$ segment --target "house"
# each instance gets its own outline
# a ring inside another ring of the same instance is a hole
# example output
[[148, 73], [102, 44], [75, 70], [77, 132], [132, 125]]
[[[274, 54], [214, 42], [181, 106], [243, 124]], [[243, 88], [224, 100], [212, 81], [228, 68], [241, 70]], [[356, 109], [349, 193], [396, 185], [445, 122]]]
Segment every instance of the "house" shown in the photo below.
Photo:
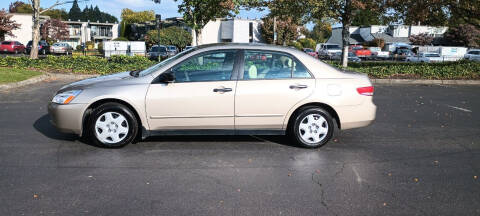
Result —
[[[118, 37], [118, 23], [108, 23], [74, 21], [68, 20], [69, 21], [62, 21], [68, 25], [69, 34], [69, 38], [59, 42], [66, 42], [70, 44], [74, 48], [79, 45], [88, 41], [94, 41], [95, 46], [104, 41], [112, 40]], [[32, 14], [24, 14], [12, 13], [12, 20], [21, 25], [20, 28], [13, 31], [12, 32], [14, 36], [6, 36], [4, 40], [15, 40], [20, 42], [25, 45], [32, 39], [32, 26], [33, 28]], [[47, 20], [51, 18], [47, 16], [40, 16], [41, 22], [40, 20], [41, 25]]]
[[94, 22], [86, 21], [88, 22], [78, 21], [73, 21], [69, 20], [63, 22], [68, 25], [69, 33], [69, 38], [60, 42], [66, 42], [70, 44], [74, 48], [79, 45], [80, 45], [89, 41], [93, 41], [96, 47], [98, 47], [98, 44], [102, 43], [105, 41], [110, 41], [118, 37], [119, 33], [119, 25], [116, 23], [111, 23], [105, 22], [107, 23]]
[[[258, 43], [263, 42], [260, 32], [261, 25], [262, 21], [258, 19], [225, 18], [223, 19], [217, 19], [213, 21], [208, 22], [204, 27], [201, 34], [200, 41], [198, 45], [216, 43], [224, 42], [243, 43]], [[193, 34], [193, 40], [192, 44], [195, 44], [197, 35]]]
[[[10, 19], [21, 25], [18, 29], [12, 31], [13, 36], [5, 35], [5, 40], [9, 40], [18, 41], [25, 45], [31, 40], [32, 40], [32, 29], [33, 25], [32, 14], [27, 14], [11, 13], [12, 17]], [[40, 16], [41, 23], [45, 22], [47, 20], [51, 18], [48, 16]]]
[[[393, 51], [397, 45], [410, 44], [408, 37], [415, 35], [422, 34], [422, 33], [431, 35], [435, 38], [434, 43], [442, 40], [439, 39], [443, 38], [443, 34], [448, 30], [448, 27], [419, 26], [399, 25], [391, 25], [387, 26], [379, 25], [373, 25], [371, 26], [361, 27], [353, 26], [349, 28], [350, 36], [349, 40], [351, 45], [363, 44], [363, 43], [372, 41], [377, 38], [382, 38], [385, 42], [385, 50]], [[330, 43], [342, 45], [342, 26], [337, 28], [333, 28], [331, 37], [328, 39], [327, 43]]]

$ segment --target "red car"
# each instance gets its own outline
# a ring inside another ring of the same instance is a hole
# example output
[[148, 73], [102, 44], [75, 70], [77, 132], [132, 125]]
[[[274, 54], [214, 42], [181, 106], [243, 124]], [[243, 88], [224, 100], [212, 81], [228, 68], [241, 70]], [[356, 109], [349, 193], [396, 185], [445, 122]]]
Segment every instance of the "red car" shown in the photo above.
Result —
[[304, 48], [303, 51], [309, 55], [314, 56], [312, 57], [318, 58], [318, 56], [317, 51], [316, 53], [313, 49], [309, 48]]
[[17, 41], [2, 41], [0, 45], [0, 51], [3, 52], [19, 54], [17, 53], [23, 53], [25, 50], [25, 46], [19, 42]]
[[353, 53], [358, 57], [371, 57], [372, 53], [370, 50], [366, 49], [364, 49], [364, 47], [360, 45], [353, 45], [349, 47], [349, 51]]

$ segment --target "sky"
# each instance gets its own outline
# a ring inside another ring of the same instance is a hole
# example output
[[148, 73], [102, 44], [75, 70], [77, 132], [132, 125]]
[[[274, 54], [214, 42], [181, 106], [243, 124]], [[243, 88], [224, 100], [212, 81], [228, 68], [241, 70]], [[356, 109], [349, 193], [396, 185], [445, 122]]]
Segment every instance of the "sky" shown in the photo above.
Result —
[[[154, 10], [157, 14], [161, 14], [163, 18], [176, 17], [183, 16], [178, 13], [178, 6], [179, 2], [175, 2], [174, 0], [162, 0], [160, 4], [156, 4], [151, 0], [90, 0], [86, 2], [79, 2], [79, 5], [82, 10], [87, 5], [98, 5], [100, 10], [111, 14], [115, 16], [120, 20], [120, 16], [122, 8], [128, 8], [135, 11], [150, 10]], [[236, 16], [242, 18], [248, 18], [253, 19], [262, 17], [268, 13], [267, 11], [255, 11], [257, 10], [245, 11], [243, 10]], [[8, 9], [9, 4], [17, 0], [0, 0], [0, 8]], [[56, 0], [41, 0], [40, 2], [42, 7], [46, 8], [54, 4]], [[68, 12], [71, 7], [71, 4], [69, 4], [56, 7], [59, 8], [63, 8]], [[24, 2], [28, 2], [27, 0], [23, 0]]]

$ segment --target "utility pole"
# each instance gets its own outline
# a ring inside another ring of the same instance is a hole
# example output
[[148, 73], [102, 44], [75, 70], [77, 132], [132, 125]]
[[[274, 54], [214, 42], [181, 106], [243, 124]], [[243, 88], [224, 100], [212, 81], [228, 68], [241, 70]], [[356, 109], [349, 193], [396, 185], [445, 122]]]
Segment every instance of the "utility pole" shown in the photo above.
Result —
[[[160, 38], [161, 22], [161, 16], [160, 14], [156, 14], [156, 23], [157, 31], [158, 47], [158, 52], [160, 52]], [[159, 54], [159, 61], [161, 61], [161, 57]]]

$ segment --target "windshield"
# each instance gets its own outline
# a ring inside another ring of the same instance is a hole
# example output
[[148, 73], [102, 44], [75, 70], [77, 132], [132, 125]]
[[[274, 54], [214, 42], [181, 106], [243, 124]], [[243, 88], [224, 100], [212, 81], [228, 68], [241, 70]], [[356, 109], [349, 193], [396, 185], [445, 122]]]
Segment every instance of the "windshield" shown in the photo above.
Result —
[[[139, 73], [139, 76], [145, 76], [152, 73], [157, 71], [163, 67], [171, 62], [175, 61], [175, 60], [180, 58], [196, 50], [197, 49], [191, 49], [185, 50], [163, 61], [151, 67], [144, 70]], [[164, 46], [163, 48], [165, 48]]]
[[356, 57], [356, 55], [354, 53], [350, 52], [348, 54], [349, 57]]
[[429, 54], [425, 54], [425, 57], [440, 57], [440, 55], [438, 54], [433, 53]]
[[176, 50], [176, 47], [172, 46], [169, 46], [168, 49], [171, 50]]
[[311, 49], [307, 48], [306, 50], [305, 48], [305, 52], [314, 52], [313, 49]]
[[162, 47], [164, 46], [160, 47], [156, 46], [151, 48], [151, 52], [165, 52], [166, 51], [166, 47]]
[[338, 45], [326, 45], [326, 48], [329, 49], [340, 49], [340, 46]]

